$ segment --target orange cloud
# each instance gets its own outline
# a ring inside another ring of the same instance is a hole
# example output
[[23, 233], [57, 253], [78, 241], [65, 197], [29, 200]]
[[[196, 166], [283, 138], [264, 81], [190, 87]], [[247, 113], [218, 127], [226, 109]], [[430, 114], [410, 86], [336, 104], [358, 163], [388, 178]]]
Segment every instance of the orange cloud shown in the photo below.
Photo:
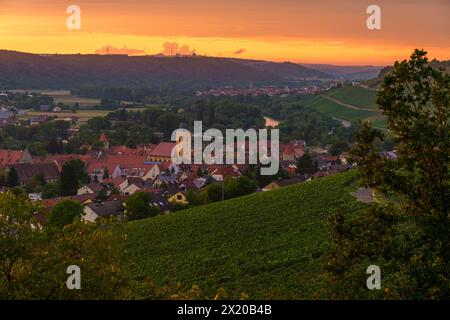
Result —
[[195, 54], [195, 49], [191, 50], [188, 45], [185, 44], [181, 46], [176, 42], [165, 42], [163, 45], [164, 50], [163, 48], [162, 54], [170, 56], [177, 55], [191, 55]]
[[113, 54], [111, 55], [117, 54], [136, 55], [140, 55], [145, 53], [144, 50], [136, 49], [130, 49], [125, 46], [122, 47], [124, 48], [119, 48], [112, 46], [108, 45], [96, 50], [95, 53], [100, 55]]
[[241, 48], [232, 53], [235, 55], [239, 55], [242, 54], [246, 52], [246, 49], [245, 48]]

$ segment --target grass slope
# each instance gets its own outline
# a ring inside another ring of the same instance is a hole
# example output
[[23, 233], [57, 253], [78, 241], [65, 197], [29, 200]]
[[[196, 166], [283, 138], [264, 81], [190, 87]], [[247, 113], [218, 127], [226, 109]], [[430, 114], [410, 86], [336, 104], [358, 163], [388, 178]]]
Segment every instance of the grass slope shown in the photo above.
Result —
[[329, 100], [321, 96], [312, 96], [309, 98], [304, 100], [303, 103], [306, 107], [312, 108], [322, 113], [335, 117], [353, 122], [365, 119], [379, 115], [379, 113], [374, 111], [362, 110], [357, 110], [348, 108], [337, 103]]
[[230, 297], [239, 297], [240, 292], [245, 292], [252, 298], [312, 298], [320, 285], [322, 270], [323, 254], [330, 246], [330, 234], [326, 216], [340, 206], [344, 206], [354, 215], [363, 205], [350, 196], [349, 190], [354, 184], [356, 177], [354, 171], [338, 175], [262, 193], [242, 197], [153, 218], [128, 223], [128, 239], [126, 245], [127, 254], [132, 262], [129, 270], [136, 279], [151, 278], [161, 285], [165, 282], [179, 282], [187, 286], [196, 284], [207, 294], [212, 294], [221, 287], [227, 291]]
[[377, 110], [378, 108], [376, 104], [376, 91], [357, 86], [343, 86], [345, 87], [335, 88], [325, 93], [327, 95], [344, 103], [356, 106], [356, 107], [372, 109]]

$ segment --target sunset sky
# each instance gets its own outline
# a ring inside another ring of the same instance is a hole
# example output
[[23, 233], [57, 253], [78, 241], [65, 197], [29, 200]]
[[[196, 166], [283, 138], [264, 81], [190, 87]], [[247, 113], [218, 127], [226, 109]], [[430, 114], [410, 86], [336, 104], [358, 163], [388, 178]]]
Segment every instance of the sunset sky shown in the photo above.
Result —
[[[317, 0], [313, 1], [291, 0], [134, 0], [121, 1], [107, 0], [72, 0], [68, 1], [54, 0], [0, 0], [0, 49], [15, 50], [36, 53], [103, 53], [109, 46], [108, 53], [125, 52], [132, 54], [156, 54], [163, 51], [188, 53], [194, 51], [202, 55], [232, 57], [311, 63], [329, 63], [343, 65], [358, 65], [363, 64], [386, 65], [409, 56], [414, 48], [425, 48], [431, 58], [450, 59], [450, 0], [370, 0]], [[366, 26], [367, 6], [374, 3], [381, 7], [381, 30], [368, 30]], [[69, 5], [78, 5], [81, 9], [81, 30], [68, 30], [66, 26], [67, 15], [66, 10]]]

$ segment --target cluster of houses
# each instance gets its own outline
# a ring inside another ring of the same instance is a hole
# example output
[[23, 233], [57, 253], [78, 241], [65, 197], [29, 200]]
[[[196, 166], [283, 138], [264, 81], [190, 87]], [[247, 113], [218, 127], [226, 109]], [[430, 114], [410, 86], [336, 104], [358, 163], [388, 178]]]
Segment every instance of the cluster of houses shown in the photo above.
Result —
[[[220, 165], [216, 164], [208, 165], [185, 164], [177, 165], [172, 163], [171, 152], [176, 143], [172, 142], [162, 142], [156, 145], [142, 145], [135, 148], [129, 148], [125, 146], [118, 146], [110, 147], [107, 136], [103, 133], [98, 139], [104, 143], [104, 149], [83, 155], [74, 154], [50, 155], [44, 158], [34, 157], [26, 150], [22, 151], [0, 150], [0, 168], [14, 168], [17, 172], [20, 185], [26, 186], [38, 173], [48, 182], [53, 182], [59, 179], [61, 170], [64, 163], [69, 160], [78, 159], [84, 162], [86, 171], [90, 179], [89, 183], [81, 186], [75, 195], [65, 198], [78, 201], [84, 206], [84, 220], [94, 221], [99, 217], [123, 214], [125, 199], [137, 192], [148, 192], [152, 194], [152, 201], [149, 205], [157, 206], [163, 213], [169, 212], [174, 204], [188, 205], [187, 191], [198, 191], [210, 183], [220, 183], [227, 178], [235, 178], [244, 174], [247, 169], [247, 165]], [[259, 191], [266, 191], [335, 172], [346, 170], [350, 167], [344, 154], [339, 157], [328, 156], [327, 150], [315, 150], [317, 163], [320, 171], [312, 176], [298, 175], [297, 161], [305, 152], [305, 141], [292, 141], [280, 146], [280, 167], [291, 175], [291, 179], [276, 180], [264, 187]], [[29, 194], [30, 199], [38, 201], [42, 200], [47, 211], [64, 198], [42, 199], [40, 194]], [[98, 200], [102, 193], [102, 201]]]
[[18, 121], [15, 116], [17, 112], [17, 111], [14, 107], [0, 104], [0, 128], [4, 127], [8, 125], [15, 125], [19, 122]]
[[276, 96], [285, 97], [289, 95], [306, 94], [316, 94], [323, 91], [330, 89], [337, 85], [338, 81], [328, 81], [316, 86], [316, 85], [301, 87], [291, 87], [287, 86], [283, 87], [273, 86], [268, 86], [254, 87], [251, 83], [248, 88], [241, 88], [228, 86], [224, 87], [219, 87], [206, 90], [202, 91], [197, 91], [196, 94], [198, 96], [237, 96], [241, 95], [248, 96], [246, 95], [257, 96], [263, 95], [272, 96]]

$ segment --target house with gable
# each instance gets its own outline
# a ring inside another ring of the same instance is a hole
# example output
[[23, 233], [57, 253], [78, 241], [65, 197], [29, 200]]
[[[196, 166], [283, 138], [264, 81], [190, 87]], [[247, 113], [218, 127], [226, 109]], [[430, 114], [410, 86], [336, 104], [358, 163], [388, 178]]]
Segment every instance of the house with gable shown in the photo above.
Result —
[[32, 157], [29, 151], [26, 149], [22, 151], [10, 150], [4, 149], [0, 149], [0, 168], [5, 167], [9, 165], [21, 163], [32, 163], [33, 161]]
[[176, 144], [175, 142], [160, 142], [154, 149], [150, 151], [148, 157], [150, 161], [165, 162], [172, 162], [172, 151]]
[[116, 216], [123, 219], [124, 208], [121, 201], [117, 200], [110, 200], [112, 201], [97, 202], [89, 204], [84, 207], [84, 212], [82, 218], [83, 221], [92, 222], [96, 222], [97, 219], [104, 217]]

